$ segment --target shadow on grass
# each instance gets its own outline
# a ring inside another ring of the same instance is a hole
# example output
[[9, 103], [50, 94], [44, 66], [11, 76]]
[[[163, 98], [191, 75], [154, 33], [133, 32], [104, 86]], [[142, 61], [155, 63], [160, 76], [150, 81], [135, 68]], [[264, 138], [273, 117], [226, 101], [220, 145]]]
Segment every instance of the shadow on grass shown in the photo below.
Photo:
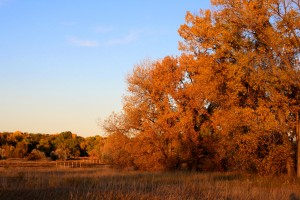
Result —
[[18, 200], [23, 200], [48, 199], [55, 199], [59, 200], [68, 199], [70, 198], [70, 191], [67, 191], [63, 189], [54, 189], [56, 190], [50, 189], [37, 189], [39, 190], [32, 188], [34, 189], [8, 190], [1, 190], [0, 193], [0, 199], [4, 199], [11, 200], [9, 199]]
[[300, 196], [298, 196], [294, 193], [291, 193], [290, 197], [289, 195], [289, 200], [300, 200]]

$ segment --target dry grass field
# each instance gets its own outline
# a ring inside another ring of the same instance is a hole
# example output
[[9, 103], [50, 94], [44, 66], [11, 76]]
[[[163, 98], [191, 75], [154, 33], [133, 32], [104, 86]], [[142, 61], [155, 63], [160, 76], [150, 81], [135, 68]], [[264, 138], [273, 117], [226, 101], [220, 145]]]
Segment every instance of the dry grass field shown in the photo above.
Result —
[[43, 165], [39, 167], [28, 167], [20, 166], [8, 166], [0, 167], [0, 199], [10, 199], [14, 200], [21, 199], [39, 200], [48, 199], [54, 200], [59, 199], [127, 199], [162, 199], [166, 200], [171, 199], [239, 199], [300, 199], [300, 180], [283, 177], [259, 177], [254, 175], [250, 175], [235, 173], [207, 173], [185, 172], [159, 172], [155, 173], [130, 171], [121, 171], [112, 169], [108, 166], [97, 166], [86, 168], [56, 167]]

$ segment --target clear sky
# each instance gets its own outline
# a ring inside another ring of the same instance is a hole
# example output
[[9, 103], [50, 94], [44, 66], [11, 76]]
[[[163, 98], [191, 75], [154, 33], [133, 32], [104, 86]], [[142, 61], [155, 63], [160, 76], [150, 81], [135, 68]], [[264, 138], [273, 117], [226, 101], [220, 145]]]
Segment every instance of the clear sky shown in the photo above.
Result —
[[119, 112], [122, 107], [122, 96], [126, 90], [126, 84], [125, 77], [132, 69], [135, 64], [147, 58], [156, 59], [169, 55], [179, 55], [177, 48], [180, 38], [177, 32], [179, 27], [184, 21], [186, 10], [197, 14], [200, 8], [205, 9], [210, 7], [209, 0], [95, 0], [0, 0], [0, 132], [7, 131], [12, 132], [17, 130], [33, 133], [59, 133], [65, 131], [70, 131], [84, 137], [103, 134], [96, 121], [105, 119], [112, 111]]

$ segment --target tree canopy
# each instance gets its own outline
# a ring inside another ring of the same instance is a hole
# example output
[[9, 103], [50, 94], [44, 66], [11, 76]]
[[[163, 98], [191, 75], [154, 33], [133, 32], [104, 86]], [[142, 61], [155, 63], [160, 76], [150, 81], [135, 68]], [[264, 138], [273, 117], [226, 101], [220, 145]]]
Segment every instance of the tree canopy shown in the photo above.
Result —
[[106, 162], [103, 156], [104, 153], [103, 148], [106, 138], [99, 136], [93, 136], [85, 138], [76, 135], [68, 131], [57, 134], [43, 134], [25, 133], [18, 131], [12, 132], [14, 133], [6, 132], [0, 133], [0, 159], [19, 158], [26, 158], [30, 160], [37, 160], [49, 157], [53, 160], [60, 159], [70, 159], [89, 156], [99, 158], [102, 162]]
[[[178, 31], [183, 40], [179, 42], [179, 48], [182, 52], [178, 57], [168, 56], [160, 60], [154, 61], [147, 60], [136, 65], [127, 78], [128, 90], [124, 98], [123, 111], [119, 114], [113, 114], [103, 126], [112, 137], [127, 138], [125, 151], [127, 160], [123, 158], [122, 162], [137, 168], [151, 170], [185, 168], [199, 170], [245, 170], [265, 174], [293, 173], [297, 168], [297, 143], [299, 134], [300, 66], [300, 0], [211, 0], [212, 10], [200, 10], [199, 14], [186, 13], [186, 24], [181, 25]], [[112, 140], [116, 147], [120, 147], [122, 141]]]

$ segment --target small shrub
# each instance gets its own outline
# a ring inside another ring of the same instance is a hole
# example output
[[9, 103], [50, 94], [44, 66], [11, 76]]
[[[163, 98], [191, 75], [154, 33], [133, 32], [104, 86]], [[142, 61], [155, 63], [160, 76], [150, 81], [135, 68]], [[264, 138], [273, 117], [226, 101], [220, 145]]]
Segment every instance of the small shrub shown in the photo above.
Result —
[[51, 161], [52, 160], [54, 161], [58, 159], [58, 156], [53, 150], [50, 154]]
[[46, 157], [44, 152], [42, 152], [36, 149], [33, 149], [29, 155], [28, 156], [28, 160], [33, 160], [31, 161], [36, 160], [40, 160], [45, 158]]
[[53, 150], [50, 154], [51, 161], [52, 160], [67, 160], [67, 154], [64, 150], [60, 149], [58, 149], [54, 152]]

